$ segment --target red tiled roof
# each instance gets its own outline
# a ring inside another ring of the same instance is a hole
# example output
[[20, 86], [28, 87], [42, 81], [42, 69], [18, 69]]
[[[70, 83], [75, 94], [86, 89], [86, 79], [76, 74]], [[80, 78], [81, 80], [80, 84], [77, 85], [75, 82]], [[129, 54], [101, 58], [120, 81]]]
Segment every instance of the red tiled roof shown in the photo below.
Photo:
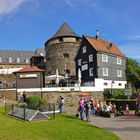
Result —
[[125, 56], [119, 49], [120, 48], [118, 48], [112, 43], [110, 43], [106, 41], [100, 39], [92, 38], [94, 37], [85, 36], [85, 37], [92, 46], [98, 51], [99, 51], [112, 54], [117, 55], [122, 57], [126, 57]]
[[13, 73], [17, 73], [28, 72], [43, 72], [45, 70], [39, 69], [40, 68], [33, 66], [34, 67], [29, 66], [31, 67], [26, 67], [22, 69], [15, 72]]

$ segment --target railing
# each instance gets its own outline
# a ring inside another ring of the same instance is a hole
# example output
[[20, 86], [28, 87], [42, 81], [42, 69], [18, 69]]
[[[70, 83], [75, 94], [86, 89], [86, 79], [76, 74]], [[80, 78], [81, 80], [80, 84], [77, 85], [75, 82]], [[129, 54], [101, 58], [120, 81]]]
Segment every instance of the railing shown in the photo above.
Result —
[[5, 103], [5, 115], [8, 115], [14, 118], [15, 118], [25, 121], [30, 121], [35, 120], [33, 121], [40, 120], [38, 121], [42, 120], [51, 119], [55, 119], [55, 114], [58, 113], [60, 112], [55, 110], [55, 105], [51, 104], [50, 104], [43, 106], [39, 106], [38, 109], [32, 109], [28, 108], [28, 106], [27, 105], [23, 103], [21, 104]]

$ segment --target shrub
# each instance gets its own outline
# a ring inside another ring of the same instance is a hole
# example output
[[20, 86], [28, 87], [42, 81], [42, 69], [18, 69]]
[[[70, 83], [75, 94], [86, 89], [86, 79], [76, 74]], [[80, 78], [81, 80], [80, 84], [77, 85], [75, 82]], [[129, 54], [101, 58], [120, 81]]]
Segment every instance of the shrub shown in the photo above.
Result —
[[38, 109], [38, 108], [41, 103], [41, 98], [38, 96], [30, 96], [27, 98], [27, 102], [28, 108], [33, 109]]

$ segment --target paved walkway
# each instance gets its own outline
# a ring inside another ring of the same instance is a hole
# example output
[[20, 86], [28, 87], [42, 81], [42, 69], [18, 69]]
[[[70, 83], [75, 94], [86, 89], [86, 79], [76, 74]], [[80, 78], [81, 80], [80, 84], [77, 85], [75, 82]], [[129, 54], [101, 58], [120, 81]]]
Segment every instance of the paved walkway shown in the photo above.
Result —
[[[91, 117], [91, 121], [90, 124], [106, 129], [114, 133], [120, 137], [121, 139], [122, 140], [136, 140], [140, 139], [140, 117], [134, 115], [134, 112], [131, 112], [131, 114], [127, 116], [122, 116], [113, 118], [97, 117], [99, 116], [93, 117]], [[72, 114], [76, 114], [76, 109], [72, 108], [67, 108], [67, 113]]]
[[140, 139], [140, 117], [134, 116], [135, 115], [130, 115], [128, 116], [123, 116], [112, 118], [95, 117], [93, 117], [92, 116], [91, 121], [90, 123], [94, 125], [108, 130], [116, 134], [123, 140], [136, 140]]

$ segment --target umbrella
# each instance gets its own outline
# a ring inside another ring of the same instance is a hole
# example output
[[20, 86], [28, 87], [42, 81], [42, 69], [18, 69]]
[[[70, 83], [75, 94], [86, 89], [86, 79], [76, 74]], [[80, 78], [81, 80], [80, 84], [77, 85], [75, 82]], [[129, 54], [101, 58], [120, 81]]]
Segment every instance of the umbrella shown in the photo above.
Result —
[[56, 78], [55, 82], [58, 86], [59, 83], [59, 80], [58, 69], [56, 69]]
[[78, 70], [78, 81], [79, 87], [81, 84], [81, 76], [82, 78], [80, 67]]
[[81, 96], [89, 96], [91, 95], [87, 92], [83, 92], [82, 94], [81, 92]]

